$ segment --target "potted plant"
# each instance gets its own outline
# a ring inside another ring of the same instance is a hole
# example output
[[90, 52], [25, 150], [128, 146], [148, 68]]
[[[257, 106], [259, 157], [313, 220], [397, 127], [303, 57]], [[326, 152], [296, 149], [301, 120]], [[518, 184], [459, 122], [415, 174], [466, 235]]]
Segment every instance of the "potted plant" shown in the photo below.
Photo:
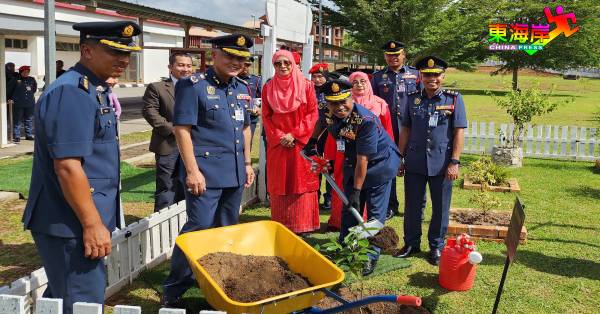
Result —
[[464, 178], [463, 185], [463, 189], [474, 189], [481, 190], [485, 189], [489, 191], [515, 192], [519, 192], [520, 190], [519, 184], [515, 178], [508, 178], [508, 172], [504, 167], [494, 163], [489, 156], [483, 156], [476, 161], [469, 164], [468, 167], [468, 171]]
[[[488, 93], [494, 100], [497, 105], [505, 110], [511, 116], [514, 127], [511, 134], [500, 134], [500, 145], [492, 148], [492, 160], [498, 164], [516, 167], [521, 167], [523, 158], [522, 143], [526, 125], [531, 122], [533, 118], [554, 111], [561, 102], [554, 102], [550, 101], [551, 91], [548, 93], [543, 93], [539, 88], [530, 88], [521, 90], [511, 90], [502, 97], [498, 97], [488, 91]], [[567, 99], [565, 102], [571, 101]]]

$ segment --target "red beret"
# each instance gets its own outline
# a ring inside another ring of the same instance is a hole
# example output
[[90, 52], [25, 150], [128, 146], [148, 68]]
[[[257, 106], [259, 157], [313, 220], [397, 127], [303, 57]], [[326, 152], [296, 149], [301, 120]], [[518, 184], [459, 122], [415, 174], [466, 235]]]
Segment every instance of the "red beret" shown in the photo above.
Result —
[[309, 71], [309, 74], [313, 74], [319, 72], [321, 73], [328, 72], [328, 64], [324, 63], [319, 63], [312, 66]]
[[294, 58], [294, 60], [296, 64], [300, 64], [301, 60], [301, 55], [297, 52], [293, 51], [295, 52], [292, 52], [292, 54]]
[[19, 73], [24, 71], [26, 70], [30, 70], [30, 66], [26, 65], [23, 65], [19, 67], [18, 71]]

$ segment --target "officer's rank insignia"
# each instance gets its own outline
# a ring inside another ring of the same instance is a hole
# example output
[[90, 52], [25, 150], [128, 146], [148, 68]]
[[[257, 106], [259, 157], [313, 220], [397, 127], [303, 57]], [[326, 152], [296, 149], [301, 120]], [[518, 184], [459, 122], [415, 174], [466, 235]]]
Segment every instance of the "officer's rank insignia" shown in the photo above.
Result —
[[359, 116], [354, 112], [353, 112], [351, 117], [349, 121], [351, 124], [358, 125], [362, 124], [363, 120], [363, 118]]
[[337, 83], [333, 83], [331, 86], [331, 91], [335, 93], [339, 92], [340, 90], [339, 85]]
[[333, 119], [329, 117], [327, 117], [325, 118], [327, 125], [332, 125], [333, 123]]
[[396, 48], [396, 46], [394, 42], [391, 42], [390, 44], [390, 48], [393, 48], [391, 49]]
[[421, 99], [419, 98], [415, 98], [414, 103], [415, 105], [419, 105], [421, 103]]
[[327, 104], [322, 102], [319, 102], [318, 105], [318, 109], [327, 109]]
[[198, 82], [198, 78], [194, 75], [190, 76], [190, 81], [195, 84], [196, 83]]
[[88, 76], [83, 76], [80, 78], [79, 87], [87, 92], [89, 91], [89, 81], [87, 77]]
[[[250, 95], [246, 94], [238, 94], [236, 98], [239, 100], [251, 100], [251, 99]], [[214, 92], [214, 86], [213, 88], [213, 94]]]
[[431, 68], [432, 67], [434, 67], [435, 63], [433, 59], [429, 59], [427, 63], [427, 66]]
[[122, 32], [123, 37], [130, 37], [132, 36], [134, 31], [134, 27], [131, 25], [129, 25], [125, 27]]
[[244, 37], [242, 36], [241, 36], [237, 39], [236, 44], [241, 47], [245, 45], [245, 41], [246, 42]]

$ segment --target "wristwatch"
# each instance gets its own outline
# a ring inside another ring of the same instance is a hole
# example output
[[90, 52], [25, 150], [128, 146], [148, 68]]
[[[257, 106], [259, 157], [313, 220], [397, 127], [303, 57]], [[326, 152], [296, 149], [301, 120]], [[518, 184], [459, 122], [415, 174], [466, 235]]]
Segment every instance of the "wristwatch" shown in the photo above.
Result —
[[456, 159], [450, 159], [450, 163], [454, 164], [455, 165], [460, 165], [460, 160]]

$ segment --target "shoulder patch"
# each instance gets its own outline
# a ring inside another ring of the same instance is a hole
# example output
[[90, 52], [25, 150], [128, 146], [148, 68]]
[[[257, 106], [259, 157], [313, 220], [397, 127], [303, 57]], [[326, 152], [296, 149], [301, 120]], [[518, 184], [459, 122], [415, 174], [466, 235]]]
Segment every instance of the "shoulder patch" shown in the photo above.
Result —
[[458, 91], [448, 90], [443, 90], [444, 93], [454, 96], [458, 96], [459, 94], [459, 92]]
[[200, 80], [204, 80], [205, 78], [204, 74], [200, 73], [201, 74], [192, 75], [189, 77], [190, 81], [194, 84], [198, 83]]
[[84, 75], [84, 76], [81, 77], [79, 81], [79, 88], [83, 89], [85, 92], [89, 92], [89, 81], [88, 77]]

